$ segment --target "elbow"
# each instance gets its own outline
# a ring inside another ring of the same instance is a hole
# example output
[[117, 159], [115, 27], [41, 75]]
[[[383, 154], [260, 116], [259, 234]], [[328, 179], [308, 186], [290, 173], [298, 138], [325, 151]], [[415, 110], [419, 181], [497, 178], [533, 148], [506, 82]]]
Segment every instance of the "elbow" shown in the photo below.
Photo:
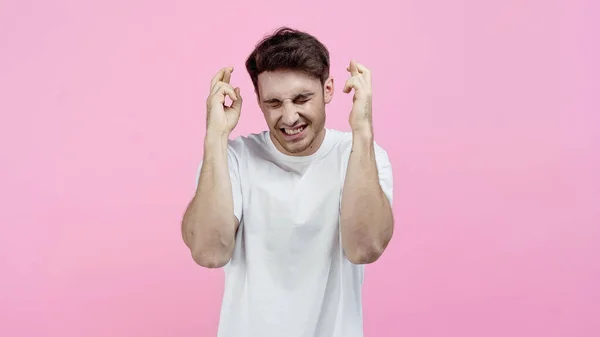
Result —
[[351, 249], [346, 249], [345, 252], [347, 258], [351, 263], [359, 265], [360, 264], [370, 264], [376, 262], [380, 257], [383, 253], [384, 249], [383, 245], [369, 244], [365, 244], [361, 245], [357, 245]]
[[215, 251], [192, 250], [192, 257], [195, 263], [203, 267], [212, 269], [217, 268], [221, 268], [225, 266], [229, 262], [231, 258], [231, 254], [214, 252]]
[[206, 268], [220, 268], [226, 265], [231, 260], [233, 253], [233, 242], [216, 241], [212, 240], [209, 242], [189, 240], [191, 241], [189, 247], [194, 262], [199, 265]]
[[[189, 249], [194, 262], [199, 265], [206, 268], [220, 268], [226, 265], [232, 258], [235, 240], [233, 235], [223, 230], [219, 231], [215, 231], [210, 228], [208, 230], [204, 229], [200, 232], [194, 229], [199, 225], [194, 226], [184, 223], [183, 237], [185, 243]], [[224, 228], [224, 225], [218, 228]], [[211, 234], [205, 234], [208, 233], [215, 232]]]
[[367, 235], [358, 235], [358, 237], [348, 238], [345, 244], [343, 244], [344, 248], [344, 253], [349, 261], [354, 264], [370, 264], [376, 262], [383, 254], [388, 245], [391, 240], [393, 231], [391, 226], [389, 231], [388, 229], [383, 233], [374, 237]]

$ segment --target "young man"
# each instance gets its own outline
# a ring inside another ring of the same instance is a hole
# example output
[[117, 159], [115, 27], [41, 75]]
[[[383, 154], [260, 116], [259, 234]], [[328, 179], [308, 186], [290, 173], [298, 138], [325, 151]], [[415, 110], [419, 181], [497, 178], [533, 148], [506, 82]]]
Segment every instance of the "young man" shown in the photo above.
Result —
[[[330, 62], [327, 48], [311, 35], [284, 27], [262, 40], [247, 59], [246, 66], [254, 85], [258, 104], [264, 115], [269, 131], [229, 140], [229, 135], [238, 122], [242, 106], [242, 94], [230, 84], [233, 67], [221, 69], [213, 79], [207, 102], [207, 121], [203, 160], [198, 171], [197, 190], [183, 218], [182, 235], [194, 259], [199, 265], [210, 268], [225, 267], [226, 277], [218, 337], [363, 337], [361, 294], [364, 266], [377, 260], [392, 237], [393, 219], [391, 207], [393, 186], [391, 165], [385, 151], [374, 142], [371, 114], [371, 72], [364, 66], [351, 60], [348, 69], [350, 76], [342, 91], [353, 94], [353, 106], [349, 115], [350, 133], [325, 128], [325, 106], [333, 99], [334, 81], [329, 75]], [[227, 96], [232, 100], [231, 106], [224, 105]]]

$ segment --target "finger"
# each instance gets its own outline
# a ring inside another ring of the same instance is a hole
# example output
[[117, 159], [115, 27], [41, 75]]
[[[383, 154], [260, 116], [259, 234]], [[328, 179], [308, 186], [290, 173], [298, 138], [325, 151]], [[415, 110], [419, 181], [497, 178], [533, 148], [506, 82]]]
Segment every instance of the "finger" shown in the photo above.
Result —
[[212, 78], [210, 88], [210, 92], [213, 92], [213, 90], [218, 82], [220, 82], [223, 78], [225, 68], [221, 68], [217, 74]]
[[363, 65], [359, 63], [356, 63], [357, 70], [362, 74], [369, 80], [371, 79], [371, 72], [368, 68]]
[[213, 92], [212, 95], [213, 97], [217, 97], [221, 103], [224, 103], [226, 95], [227, 96], [229, 96], [232, 101], [236, 101], [238, 98], [232, 86], [228, 84], [223, 82], [219, 82], [215, 87]]
[[[228, 68], [223, 68], [219, 70], [219, 72], [215, 75], [211, 81], [211, 92], [217, 84], [218, 83], [224, 80], [225, 72], [227, 70], [229, 70], [230, 73], [232, 72], [233, 72], [233, 67], [226, 67]], [[230, 76], [231, 74], [229, 74], [229, 75]]]
[[229, 96], [233, 103], [234, 102], [237, 100], [237, 96], [234, 89], [230, 86], [224, 86], [226, 85], [223, 86], [222, 95], [219, 95], [221, 104], [225, 104], [225, 100], [226, 96]]
[[234, 93], [236, 94], [237, 98], [238, 99], [234, 100], [231, 106], [231, 108], [232, 108], [239, 113], [241, 110], [242, 105], [243, 101], [240, 91], [240, 89], [239, 87], [234, 89]]
[[219, 90], [221, 90], [222, 86], [226, 84], [225, 83], [220, 81], [218, 81], [215, 85], [211, 87], [211, 89], [210, 96], [214, 96], [218, 94]]
[[211, 92], [211, 95], [215, 95], [219, 94], [219, 91], [224, 87], [229, 87], [232, 91], [233, 89], [233, 88], [230, 84], [223, 82], [217, 82], [217, 83], [213, 88]]
[[365, 73], [370, 72], [368, 68], [361, 64], [357, 62], [355, 64], [357, 69], [359, 72], [360, 73]]
[[223, 81], [224, 82], [229, 84], [230, 83], [231, 75], [232, 71], [233, 73], [233, 69], [231, 66], [230, 68], [226, 68], [224, 72]]
[[346, 93], [350, 93], [352, 89], [356, 89], [356, 78], [354, 77], [352, 77], [348, 80], [347, 80], [343, 89], [343, 92]]
[[358, 69], [356, 63], [356, 61], [352, 60], [350, 61], [349, 70], [352, 76], [358, 75], [359, 74]]
[[[355, 63], [356, 67], [359, 73], [371, 72], [370, 71], [368, 68], [361, 64], [357, 62]], [[349, 71], [350, 71], [350, 67], [347, 67], [346, 70]]]

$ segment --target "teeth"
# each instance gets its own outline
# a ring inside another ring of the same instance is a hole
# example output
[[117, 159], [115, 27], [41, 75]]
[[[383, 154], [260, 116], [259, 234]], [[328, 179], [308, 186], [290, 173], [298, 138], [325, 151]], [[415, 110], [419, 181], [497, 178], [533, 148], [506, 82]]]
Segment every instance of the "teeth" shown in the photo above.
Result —
[[304, 128], [304, 126], [294, 129], [292, 129], [284, 128], [285, 133], [289, 135], [292, 135], [300, 133]]

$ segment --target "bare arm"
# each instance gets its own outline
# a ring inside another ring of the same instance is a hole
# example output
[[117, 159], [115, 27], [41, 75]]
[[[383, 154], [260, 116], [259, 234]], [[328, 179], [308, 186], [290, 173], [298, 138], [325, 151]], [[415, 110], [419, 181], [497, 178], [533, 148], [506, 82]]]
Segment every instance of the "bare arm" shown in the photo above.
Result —
[[[242, 101], [239, 88], [233, 88], [229, 83], [233, 67], [228, 67], [220, 70], [212, 80], [210, 94], [207, 100], [207, 130], [204, 143], [204, 155], [195, 195], [187, 208], [182, 221], [182, 234], [184, 242], [190, 250], [194, 261], [203, 267], [216, 268], [224, 266], [231, 259], [235, 242], [235, 235], [239, 222], [234, 212], [234, 204], [228, 154], [228, 139], [231, 132], [236, 126], [240, 116]], [[231, 106], [224, 106], [226, 96], [230, 97], [232, 102]]]
[[[371, 73], [368, 68], [352, 60], [347, 70], [351, 73], [351, 78], [345, 83], [344, 92], [349, 93], [354, 89], [353, 105], [349, 120], [353, 133], [352, 148], [349, 159], [342, 196], [341, 211], [340, 215], [342, 243], [345, 255], [352, 263], [359, 264], [372, 263], [380, 257], [391, 239], [393, 232], [393, 215], [390, 203], [381, 186], [376, 157], [372, 121], [372, 104]], [[386, 165], [387, 175], [391, 179], [391, 167]]]
[[238, 219], [234, 216], [232, 190], [232, 186], [229, 173], [227, 150], [227, 137], [220, 135], [211, 135], [207, 134], [204, 145], [204, 157], [196, 193], [183, 216], [182, 231], [184, 241], [191, 251], [193, 258], [199, 265], [210, 268], [218, 268], [224, 266], [231, 258], [235, 241], [235, 233], [239, 224]]
[[341, 231], [343, 248], [346, 256], [352, 263], [359, 264], [372, 263], [380, 257], [391, 239], [393, 232], [393, 216], [390, 202], [382, 190], [379, 179], [374, 146], [373, 137], [368, 134], [355, 132], [342, 195], [341, 214]]

